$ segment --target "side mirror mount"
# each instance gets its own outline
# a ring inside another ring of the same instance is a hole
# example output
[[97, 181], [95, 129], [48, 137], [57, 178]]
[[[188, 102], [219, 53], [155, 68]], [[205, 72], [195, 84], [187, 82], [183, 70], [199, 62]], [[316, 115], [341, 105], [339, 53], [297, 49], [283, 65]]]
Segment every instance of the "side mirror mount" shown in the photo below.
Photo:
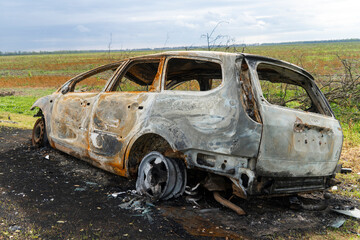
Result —
[[69, 86], [65, 86], [62, 90], [61, 93], [63, 94], [67, 94], [65, 93], [69, 92]]

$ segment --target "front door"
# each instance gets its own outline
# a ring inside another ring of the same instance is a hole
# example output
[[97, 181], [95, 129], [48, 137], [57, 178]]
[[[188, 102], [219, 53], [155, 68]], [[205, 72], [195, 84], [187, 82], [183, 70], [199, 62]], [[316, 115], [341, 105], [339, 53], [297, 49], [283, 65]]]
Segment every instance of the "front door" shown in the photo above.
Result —
[[54, 142], [55, 147], [69, 153], [72, 152], [82, 157], [86, 156], [86, 152], [88, 147], [88, 136], [89, 116], [94, 102], [98, 95], [97, 93], [73, 93], [62, 94], [55, 100], [52, 115], [50, 139]]
[[88, 136], [90, 117], [93, 107], [100, 93], [105, 87], [108, 81], [111, 81], [115, 71], [122, 63], [120, 62], [110, 64], [96, 68], [78, 76], [69, 81], [69, 83], [64, 85], [54, 102], [52, 113], [51, 129], [50, 134], [50, 143], [56, 148], [81, 158], [88, 158], [88, 151], [89, 145]]

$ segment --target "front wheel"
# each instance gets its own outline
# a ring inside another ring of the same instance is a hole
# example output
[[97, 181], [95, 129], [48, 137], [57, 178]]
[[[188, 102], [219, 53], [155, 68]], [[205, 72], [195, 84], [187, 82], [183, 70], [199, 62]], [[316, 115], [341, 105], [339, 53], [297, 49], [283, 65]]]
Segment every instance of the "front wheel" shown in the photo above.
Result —
[[38, 147], [42, 147], [46, 145], [48, 141], [46, 133], [45, 121], [43, 117], [38, 119], [37, 120], [34, 125], [32, 133], [32, 142], [33, 146]]
[[164, 156], [158, 152], [151, 152], [144, 157], [141, 162], [138, 169], [138, 175], [136, 185], [137, 192], [141, 194], [149, 197], [154, 200], [158, 200], [161, 199], [165, 200], [182, 195], [185, 189], [187, 178], [185, 166], [181, 160], [169, 158]]

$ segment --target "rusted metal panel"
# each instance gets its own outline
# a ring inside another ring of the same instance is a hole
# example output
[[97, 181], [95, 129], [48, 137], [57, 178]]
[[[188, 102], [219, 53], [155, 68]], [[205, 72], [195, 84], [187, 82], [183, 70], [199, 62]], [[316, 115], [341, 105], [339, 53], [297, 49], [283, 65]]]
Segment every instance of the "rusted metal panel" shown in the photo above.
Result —
[[[342, 141], [342, 134], [338, 123], [335, 119], [317, 114], [299, 112], [295, 111], [285, 111], [274, 106], [262, 106], [264, 127], [263, 136], [259, 159], [257, 165], [257, 173], [264, 175], [273, 175], [285, 177], [291, 177], [320, 176], [333, 174], [340, 156]], [[300, 125], [300, 121], [305, 125]]]

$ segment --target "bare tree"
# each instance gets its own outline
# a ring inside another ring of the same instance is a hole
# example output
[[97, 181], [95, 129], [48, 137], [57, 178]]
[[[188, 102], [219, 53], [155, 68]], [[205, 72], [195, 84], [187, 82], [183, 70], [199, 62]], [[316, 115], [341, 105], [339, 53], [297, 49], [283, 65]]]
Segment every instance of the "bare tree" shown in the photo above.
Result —
[[170, 39], [169, 34], [167, 31], [166, 38], [166, 39], [164, 43], [163, 48], [165, 48], [168, 41]]
[[343, 74], [339, 74], [328, 76], [319, 76], [319, 81], [321, 85], [322, 90], [329, 101], [340, 105], [349, 104], [356, 104], [358, 107], [360, 103], [360, 74], [359, 70], [360, 66], [360, 61], [356, 59], [349, 59], [342, 57], [338, 54], [336, 54], [337, 57], [342, 64], [343, 68]]
[[108, 51], [109, 61], [111, 59], [110, 56], [111, 49], [112, 39], [112, 33], [110, 33], [110, 40], [108, 46]]
[[202, 33], [201, 38], [205, 38], [207, 43], [207, 50], [209, 51], [217, 45], [220, 46], [221, 44], [222, 43], [218, 43], [218, 41], [225, 38], [229, 39], [231, 38], [227, 35], [223, 35], [219, 34], [215, 36], [214, 35], [215, 31], [221, 23], [230, 23], [226, 21], [219, 21], [215, 26], [210, 33], [203, 34]]
[[[323, 93], [332, 106], [333, 109], [341, 120], [351, 126], [353, 122], [360, 121], [360, 113], [359, 109], [360, 105], [360, 60], [349, 58], [336, 54], [337, 59], [341, 62], [342, 66], [339, 70], [339, 73], [330, 75], [323, 75], [315, 74], [315, 80]], [[288, 102], [296, 101], [302, 105], [307, 107], [310, 103], [307, 93], [303, 91], [298, 91], [296, 86], [289, 87], [280, 85], [276, 88], [273, 86], [262, 85], [264, 94], [271, 95], [272, 101], [279, 105], [285, 106]], [[297, 64], [302, 66], [306, 64], [306, 59], [303, 54], [297, 52]], [[276, 91], [277, 94], [273, 95], [269, 94]], [[287, 94], [288, 91], [292, 91], [292, 94]]]
[[192, 49], [194, 44], [189, 45], [191, 46], [186, 46], [184, 47], [185, 51], [188, 51]]

